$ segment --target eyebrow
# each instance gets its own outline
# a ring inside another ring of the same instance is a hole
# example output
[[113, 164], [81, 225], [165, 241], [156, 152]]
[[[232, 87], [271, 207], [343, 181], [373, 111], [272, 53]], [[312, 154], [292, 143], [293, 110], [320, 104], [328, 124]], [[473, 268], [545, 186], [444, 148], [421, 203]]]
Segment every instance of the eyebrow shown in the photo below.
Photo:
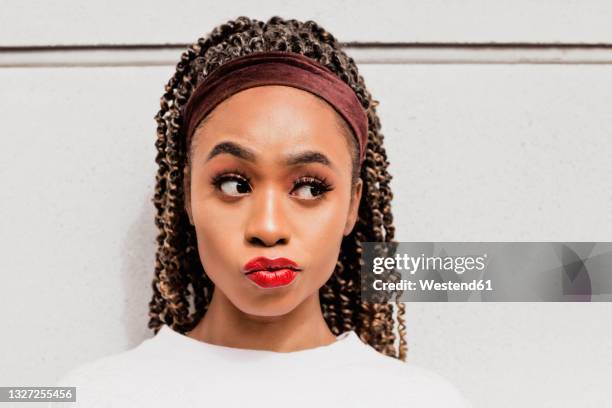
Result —
[[[206, 161], [210, 160], [214, 157], [221, 154], [229, 154], [241, 159], [254, 163], [256, 161], [255, 157], [255, 153], [251, 150], [234, 142], [226, 141], [216, 144], [208, 155]], [[288, 166], [294, 166], [312, 163], [319, 163], [330, 167], [334, 167], [328, 157], [324, 154], [318, 151], [308, 150], [295, 154], [289, 155], [284, 159], [284, 164]]]
[[236, 143], [226, 141], [215, 145], [208, 155], [206, 161], [210, 160], [216, 156], [222, 154], [229, 154], [244, 160], [251, 162], [255, 162], [255, 155], [250, 149], [243, 147]]

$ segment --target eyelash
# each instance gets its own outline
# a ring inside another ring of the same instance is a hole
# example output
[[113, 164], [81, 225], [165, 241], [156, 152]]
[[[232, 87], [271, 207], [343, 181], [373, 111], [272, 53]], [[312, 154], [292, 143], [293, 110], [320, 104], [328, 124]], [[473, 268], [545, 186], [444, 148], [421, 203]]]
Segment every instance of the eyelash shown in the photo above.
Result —
[[[294, 181], [292, 191], [305, 185], [311, 185], [321, 190], [320, 194], [316, 196], [313, 200], [322, 198], [325, 194], [334, 189], [325, 177], [318, 177], [310, 174], [306, 174]], [[238, 169], [235, 169], [227, 172], [222, 172], [214, 176], [211, 181], [212, 185], [219, 191], [221, 191], [221, 184], [227, 181], [244, 181], [251, 186], [251, 180], [248, 176]]]
[[229, 180], [246, 181], [250, 186], [251, 182], [249, 177], [239, 170], [235, 169], [227, 172], [223, 172], [219, 173], [212, 178], [211, 182], [216, 188], [220, 190], [220, 187], [222, 183]]
[[332, 187], [325, 177], [317, 177], [313, 175], [307, 174], [294, 181], [292, 190], [301, 187], [305, 185], [311, 185], [317, 187], [322, 192], [314, 198], [317, 199], [324, 197], [325, 192], [326, 193], [333, 189]]

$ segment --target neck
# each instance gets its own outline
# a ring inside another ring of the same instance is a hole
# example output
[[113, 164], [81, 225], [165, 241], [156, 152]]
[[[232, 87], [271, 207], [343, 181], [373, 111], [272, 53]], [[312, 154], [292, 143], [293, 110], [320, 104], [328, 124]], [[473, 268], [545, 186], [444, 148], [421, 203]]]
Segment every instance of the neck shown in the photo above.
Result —
[[302, 350], [331, 344], [336, 341], [336, 337], [330, 330], [322, 315], [319, 299], [318, 292], [309, 297], [289, 313], [279, 316], [258, 316], [245, 313], [239, 309], [220, 291], [215, 289], [207, 312], [194, 329], [185, 334], [189, 337], [211, 344], [237, 348], [286, 352]]

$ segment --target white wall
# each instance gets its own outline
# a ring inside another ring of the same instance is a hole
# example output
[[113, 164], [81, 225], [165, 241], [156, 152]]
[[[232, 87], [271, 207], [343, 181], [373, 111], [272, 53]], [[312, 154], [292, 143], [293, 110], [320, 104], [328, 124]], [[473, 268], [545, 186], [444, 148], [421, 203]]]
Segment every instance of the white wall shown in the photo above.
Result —
[[[394, 206], [398, 241], [609, 241], [612, 230], [612, 146], [612, 69], [612, 3], [601, 1], [532, 2], [449, 1], [368, 3], [342, 1], [334, 4], [272, 1], [255, 8], [253, 2], [237, 1], [219, 8], [218, 3], [186, 2], [180, 8], [163, 1], [107, 3], [68, 1], [57, 3], [4, 1], [0, 18], [0, 110], [3, 157], [0, 163], [0, 232], [3, 324], [0, 339], [0, 385], [51, 385], [62, 372], [83, 362], [132, 347], [150, 335], [146, 324], [154, 255], [153, 205], [155, 116], [163, 89], [183, 48], [115, 49], [114, 44], [187, 44], [206, 34], [213, 26], [242, 14], [264, 19], [274, 14], [318, 21], [344, 42], [406, 43], [396, 48], [374, 47], [351, 49], [374, 97], [381, 102], [379, 109], [393, 176]], [[477, 407], [600, 407], [610, 405], [612, 306], [608, 303], [422, 303], [407, 305], [409, 358], [446, 376], [459, 386]], [[464, 47], [463, 42], [516, 44], [508, 48]], [[49, 50], [56, 45], [83, 45], [84, 49]], [[422, 47], [409, 46], [415, 42], [428, 43]], [[430, 43], [449, 43], [443, 49]], [[112, 45], [101, 51], [98, 44]]]

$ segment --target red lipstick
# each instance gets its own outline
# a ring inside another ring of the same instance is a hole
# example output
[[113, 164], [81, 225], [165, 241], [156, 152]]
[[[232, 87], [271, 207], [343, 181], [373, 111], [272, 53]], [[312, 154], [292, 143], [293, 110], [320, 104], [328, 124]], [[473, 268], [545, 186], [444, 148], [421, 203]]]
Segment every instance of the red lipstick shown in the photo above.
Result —
[[259, 286], [263, 288], [271, 288], [289, 285], [301, 270], [295, 262], [289, 259], [280, 257], [280, 258], [271, 259], [264, 257], [256, 257], [247, 262], [243, 268], [245, 276]]

